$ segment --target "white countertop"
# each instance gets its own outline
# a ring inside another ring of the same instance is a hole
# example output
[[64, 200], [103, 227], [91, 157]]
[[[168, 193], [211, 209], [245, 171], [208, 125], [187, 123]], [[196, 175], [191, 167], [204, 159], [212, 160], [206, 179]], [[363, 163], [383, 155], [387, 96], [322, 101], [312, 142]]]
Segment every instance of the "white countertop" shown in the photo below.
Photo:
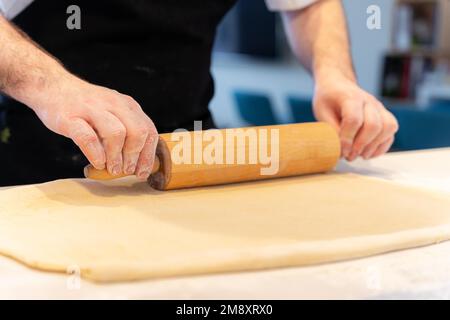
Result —
[[[100, 285], [78, 280], [72, 276], [34, 271], [8, 258], [0, 257], [0, 298], [47, 298], [68, 299], [105, 298], [109, 299], [134, 298], [165, 299], [272, 299], [353, 298], [427, 298], [450, 299], [450, 241], [441, 244], [396, 252], [355, 260], [309, 267], [289, 268], [265, 271], [223, 274], [105, 285]], [[350, 171], [416, 186], [450, 192], [450, 148], [425, 151], [394, 153], [369, 161], [357, 161], [351, 164], [341, 163], [338, 167], [338, 171]]]

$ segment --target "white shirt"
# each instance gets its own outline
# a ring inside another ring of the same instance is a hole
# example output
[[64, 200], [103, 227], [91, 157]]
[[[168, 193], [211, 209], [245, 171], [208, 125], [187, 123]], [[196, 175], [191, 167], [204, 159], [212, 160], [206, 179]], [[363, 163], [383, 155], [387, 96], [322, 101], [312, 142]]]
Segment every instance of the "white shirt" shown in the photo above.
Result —
[[0, 13], [4, 15], [7, 19], [11, 19], [13, 18], [25, 9], [33, 0], [0, 0]]
[[268, 8], [272, 11], [284, 11], [297, 10], [302, 9], [320, 0], [265, 0]]
[[[265, 0], [268, 8], [273, 11], [281, 11], [296, 10], [304, 8], [319, 0]], [[13, 18], [25, 9], [33, 0], [0, 0], [0, 13], [4, 15], [6, 18], [11, 19]]]

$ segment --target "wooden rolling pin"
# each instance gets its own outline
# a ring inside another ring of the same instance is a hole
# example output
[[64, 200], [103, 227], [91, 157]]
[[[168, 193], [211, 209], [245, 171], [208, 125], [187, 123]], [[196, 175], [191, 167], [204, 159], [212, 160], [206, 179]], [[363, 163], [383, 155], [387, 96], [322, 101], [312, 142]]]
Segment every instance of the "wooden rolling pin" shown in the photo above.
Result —
[[[270, 167], [267, 163], [249, 163], [250, 153], [258, 154], [261, 149], [260, 143], [249, 143], [250, 139], [224, 143], [222, 148], [224, 163], [180, 163], [179, 156], [180, 141], [173, 141], [173, 135], [169, 133], [160, 135], [155, 162], [149, 182], [152, 187], [159, 190], [166, 190], [223, 184], [273, 178], [327, 172], [334, 168], [340, 156], [340, 143], [337, 133], [330, 125], [323, 123], [296, 124], [243, 128], [244, 131], [250, 129], [259, 138], [264, 130], [268, 139], [264, 140], [263, 147], [268, 150], [267, 155], [274, 155], [274, 150], [279, 150], [278, 159], [272, 159], [272, 166], [278, 167], [278, 171], [274, 174], [263, 174], [261, 169]], [[201, 141], [202, 134], [213, 131], [223, 137], [223, 142], [227, 141], [227, 129], [202, 131], [185, 132], [185, 137], [190, 138], [192, 142], [190, 151], [199, 150], [194, 141]], [[119, 178], [124, 176], [112, 176], [105, 170], [97, 170], [90, 165], [85, 168], [85, 177], [96, 180], [107, 180]], [[236, 159], [239, 152], [246, 155], [247, 162], [239, 164]], [[279, 139], [271, 139], [271, 130], [277, 130]], [[227, 154], [234, 154], [234, 163], [225, 160]], [[206, 153], [209, 143], [203, 142], [200, 150]]]

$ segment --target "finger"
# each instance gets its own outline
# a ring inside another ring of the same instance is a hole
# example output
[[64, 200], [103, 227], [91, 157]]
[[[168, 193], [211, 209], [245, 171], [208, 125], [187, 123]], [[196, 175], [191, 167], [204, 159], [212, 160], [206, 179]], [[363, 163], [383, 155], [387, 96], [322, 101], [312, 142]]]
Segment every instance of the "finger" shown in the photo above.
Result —
[[373, 142], [376, 138], [381, 132], [383, 128], [383, 124], [381, 116], [378, 109], [373, 104], [366, 103], [364, 106], [364, 119], [362, 127], [358, 133], [354, 141], [351, 152], [349, 156], [348, 160], [351, 161], [355, 160], [364, 150], [366, 146]]
[[116, 116], [108, 112], [104, 112], [92, 114], [90, 120], [99, 137], [100, 137], [106, 154], [106, 165], [108, 172], [112, 175], [118, 175], [122, 173], [123, 167], [122, 150], [124, 145], [126, 134], [126, 128]]
[[80, 118], [78, 118], [70, 121], [68, 125], [68, 137], [71, 138], [80, 149], [89, 161], [96, 169], [101, 170], [105, 169], [105, 152], [99, 138], [94, 130], [87, 122]]
[[363, 111], [364, 101], [352, 100], [348, 100], [342, 104], [340, 134], [342, 149], [342, 153], [345, 158], [349, 157], [351, 152], [354, 140], [363, 123], [364, 116]]
[[122, 152], [124, 173], [129, 174], [133, 174], [135, 173], [139, 156], [150, 133], [156, 131], [152, 122], [133, 98], [123, 95], [125, 103], [114, 108], [111, 111], [124, 125], [126, 129], [126, 136]]
[[395, 134], [398, 130], [398, 123], [395, 117], [380, 104], [378, 107], [379, 108], [383, 123], [383, 130], [378, 136], [372, 143], [368, 145], [362, 153], [362, 157], [367, 160], [371, 158], [375, 153], [379, 146], [384, 143], [388, 140], [392, 138], [393, 140]]
[[379, 145], [378, 147], [372, 156], [372, 158], [375, 158], [380, 156], [384, 154], [389, 151], [390, 147], [391, 148], [394, 141], [394, 138], [390, 138], [389, 140]]
[[153, 132], [148, 136], [141, 153], [139, 158], [136, 171], [136, 175], [139, 179], [146, 180], [150, 175], [154, 164], [156, 148], [158, 143], [158, 134]]

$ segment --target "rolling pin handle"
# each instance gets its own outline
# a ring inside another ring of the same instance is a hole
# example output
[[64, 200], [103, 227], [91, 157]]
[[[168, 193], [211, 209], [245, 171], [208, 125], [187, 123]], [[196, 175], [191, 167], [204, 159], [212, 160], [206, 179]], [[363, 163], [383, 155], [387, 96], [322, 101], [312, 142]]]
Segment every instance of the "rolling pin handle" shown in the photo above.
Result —
[[[128, 176], [132, 176], [131, 175], [125, 174], [115, 175], [111, 175], [106, 169], [100, 170], [95, 169], [92, 165], [88, 164], [84, 169], [84, 176], [89, 179], [96, 180], [111, 180], [120, 178]], [[160, 170], [160, 160], [156, 155], [152, 171], [152, 175]]]

